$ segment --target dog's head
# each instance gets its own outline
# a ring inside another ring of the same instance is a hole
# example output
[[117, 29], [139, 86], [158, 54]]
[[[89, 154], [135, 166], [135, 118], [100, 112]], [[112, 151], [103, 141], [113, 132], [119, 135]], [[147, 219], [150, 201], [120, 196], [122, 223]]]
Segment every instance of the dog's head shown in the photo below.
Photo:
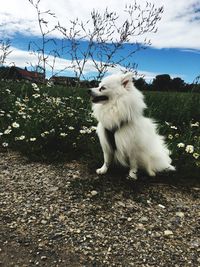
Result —
[[89, 90], [89, 93], [91, 97], [92, 102], [95, 103], [106, 103], [107, 101], [120, 96], [126, 93], [132, 88], [133, 84], [132, 80], [133, 78], [133, 73], [129, 72], [125, 74], [118, 74], [112, 75], [107, 77], [102, 80], [97, 88], [93, 88]]

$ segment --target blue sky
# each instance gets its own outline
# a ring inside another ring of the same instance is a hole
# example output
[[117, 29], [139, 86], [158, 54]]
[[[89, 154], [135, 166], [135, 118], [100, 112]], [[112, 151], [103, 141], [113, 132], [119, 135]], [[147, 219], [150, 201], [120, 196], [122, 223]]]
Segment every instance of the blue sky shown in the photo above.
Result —
[[[138, 72], [145, 75], [145, 77], [148, 81], [153, 79], [158, 74], [168, 73], [173, 77], [180, 77], [190, 84], [200, 72], [200, 1], [192, 0], [176, 0], [176, 3], [172, 0], [152, 0], [157, 7], [164, 6], [164, 12], [161, 20], [158, 24], [158, 32], [147, 36], [151, 41], [152, 45], [148, 48], [137, 52], [134, 56], [133, 61], [138, 64]], [[22, 67], [28, 66], [30, 61], [33, 63], [35, 59], [27, 52], [28, 48], [28, 44], [30, 40], [40, 41], [40, 36], [35, 11], [27, 0], [8, 0], [1, 3], [0, 18], [0, 39], [10, 38], [13, 51], [8, 58], [7, 63], [15, 62], [16, 65]], [[126, 3], [131, 3], [131, 1], [119, 0], [111, 0], [109, 1], [103, 0], [99, 3], [95, 3], [91, 0], [85, 0], [83, 5], [81, 0], [57, 0], [55, 4], [48, 0], [41, 0], [41, 9], [45, 10], [49, 9], [56, 14], [57, 18], [53, 21], [49, 21], [53, 25], [58, 22], [55, 20], [59, 17], [59, 21], [65, 25], [71, 19], [78, 17], [85, 22], [93, 8], [98, 9], [100, 12], [104, 10], [106, 6], [111, 10], [115, 11], [123, 18], [121, 6], [125, 6]], [[69, 63], [69, 55], [64, 55], [58, 60], [56, 68], [61, 69]], [[91, 62], [88, 62], [86, 76], [89, 76], [93, 71]], [[126, 54], [130, 49], [129, 45], [126, 45], [123, 53]], [[54, 38], [59, 42], [60, 35], [55, 34]], [[115, 70], [119, 72], [119, 65]], [[141, 3], [146, 1], [140, 0]], [[86, 44], [83, 42], [82, 47]], [[114, 69], [109, 72], [114, 72]], [[47, 73], [50, 77], [50, 72]], [[69, 74], [72, 75], [71, 71]]]

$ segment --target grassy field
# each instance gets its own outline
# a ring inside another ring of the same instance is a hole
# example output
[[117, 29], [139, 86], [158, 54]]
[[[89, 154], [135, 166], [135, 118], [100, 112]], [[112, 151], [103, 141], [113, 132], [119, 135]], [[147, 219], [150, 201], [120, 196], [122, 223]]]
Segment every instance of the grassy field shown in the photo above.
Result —
[[[97, 165], [97, 162], [102, 161], [102, 154], [95, 131], [96, 122], [91, 115], [91, 107], [86, 90], [84, 89], [66, 88], [61, 86], [51, 87], [19, 82], [10, 82], [0, 81], [0, 145], [4, 150], [11, 149], [20, 151], [28, 156], [31, 160], [46, 160], [50, 161], [80, 159], [90, 162], [91, 166]], [[178, 170], [185, 169], [189, 175], [193, 175], [199, 171], [200, 163], [200, 128], [199, 124], [200, 112], [200, 94], [191, 93], [145, 92], [145, 96], [148, 107], [146, 111], [146, 115], [155, 119], [158, 124], [158, 128], [160, 133], [166, 136], [167, 142], [172, 152], [172, 158]]]

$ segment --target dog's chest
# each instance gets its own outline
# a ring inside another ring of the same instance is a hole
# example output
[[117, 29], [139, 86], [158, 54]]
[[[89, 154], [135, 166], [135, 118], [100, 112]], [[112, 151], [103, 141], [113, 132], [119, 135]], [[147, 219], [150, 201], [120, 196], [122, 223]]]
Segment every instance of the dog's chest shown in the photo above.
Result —
[[103, 127], [111, 131], [118, 126], [123, 119], [122, 117], [121, 119], [121, 115], [118, 108], [114, 105], [115, 106], [105, 107], [100, 107], [100, 106], [93, 109], [93, 113], [95, 117], [98, 121], [102, 123]]

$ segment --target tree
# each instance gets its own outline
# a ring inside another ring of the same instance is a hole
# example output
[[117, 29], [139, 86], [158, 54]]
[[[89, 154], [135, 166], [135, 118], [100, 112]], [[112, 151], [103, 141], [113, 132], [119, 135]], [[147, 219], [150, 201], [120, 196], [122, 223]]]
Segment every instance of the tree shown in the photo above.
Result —
[[158, 75], [153, 79], [152, 86], [154, 90], [163, 91], [171, 90], [170, 89], [171, 83], [171, 79], [170, 75], [166, 74], [161, 74], [163, 75]]
[[171, 80], [171, 87], [170, 89], [174, 91], [184, 91], [185, 89], [185, 84], [184, 80], [180, 79], [182, 78], [177, 77]]
[[147, 90], [148, 86], [147, 82], [143, 79], [145, 78], [140, 78], [136, 80], [135, 79], [134, 84], [136, 87], [137, 88], [142, 91], [145, 90]]

